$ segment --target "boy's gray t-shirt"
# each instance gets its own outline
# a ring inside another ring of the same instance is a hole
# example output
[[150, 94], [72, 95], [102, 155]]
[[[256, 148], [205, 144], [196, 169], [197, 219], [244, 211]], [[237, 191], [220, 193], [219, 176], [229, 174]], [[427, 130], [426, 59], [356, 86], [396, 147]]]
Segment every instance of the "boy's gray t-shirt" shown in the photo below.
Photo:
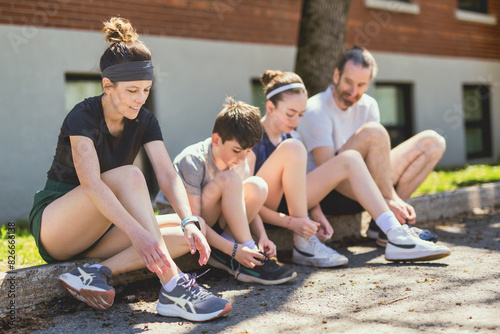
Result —
[[[173, 162], [174, 168], [180, 176], [185, 186], [187, 193], [191, 195], [201, 195], [203, 187], [209, 182], [214, 179], [217, 174], [221, 172], [216, 165], [212, 154], [211, 137], [205, 140], [189, 146], [183, 150], [180, 154], [176, 156]], [[172, 206], [162, 191], [160, 191], [155, 200], [160, 214], [174, 213]], [[250, 175], [250, 170], [246, 159], [243, 163], [232, 169], [244, 180]]]

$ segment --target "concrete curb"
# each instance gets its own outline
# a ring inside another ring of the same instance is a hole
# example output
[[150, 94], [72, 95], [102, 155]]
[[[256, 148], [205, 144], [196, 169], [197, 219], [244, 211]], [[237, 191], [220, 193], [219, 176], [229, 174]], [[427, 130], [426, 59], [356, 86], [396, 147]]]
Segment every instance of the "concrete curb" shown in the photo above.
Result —
[[[0, 273], [0, 309], [3, 313], [15, 309], [33, 305], [56, 298], [69, 295], [56, 278], [63, 273], [70, 271], [76, 267], [85, 263], [97, 263], [96, 258], [83, 260], [58, 264], [38, 266]], [[412, 198], [408, 202], [416, 208], [419, 223], [448, 217], [452, 217], [464, 212], [470, 211], [475, 208], [482, 208], [491, 207], [500, 203], [500, 182], [461, 189], [454, 191]], [[335, 231], [334, 240], [339, 240], [345, 237], [360, 237], [362, 214], [347, 216], [332, 216], [328, 217]], [[268, 231], [269, 238], [276, 244], [279, 250], [291, 250], [293, 245], [291, 232], [282, 229]], [[126, 284], [154, 276], [149, 270], [143, 269], [114, 277], [111, 283], [115, 286]], [[188, 272], [199, 267], [196, 255], [186, 254], [175, 261], [183, 271]], [[366, 220], [365, 214], [362, 219]]]

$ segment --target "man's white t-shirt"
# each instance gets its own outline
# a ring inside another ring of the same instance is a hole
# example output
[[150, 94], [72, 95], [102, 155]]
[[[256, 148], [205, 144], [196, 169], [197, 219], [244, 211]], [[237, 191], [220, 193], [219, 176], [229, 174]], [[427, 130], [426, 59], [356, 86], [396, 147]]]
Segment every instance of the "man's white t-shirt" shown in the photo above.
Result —
[[323, 92], [317, 94], [308, 99], [306, 111], [297, 129], [298, 133], [308, 152], [308, 166], [307, 170], [310, 171], [317, 167], [315, 159], [311, 151], [317, 147], [326, 146], [332, 147], [336, 153], [358, 129], [367, 122], [380, 122], [380, 117], [378, 105], [375, 99], [364, 93], [359, 101], [345, 111], [339, 108], [333, 97], [331, 90], [334, 86], [330, 86]]

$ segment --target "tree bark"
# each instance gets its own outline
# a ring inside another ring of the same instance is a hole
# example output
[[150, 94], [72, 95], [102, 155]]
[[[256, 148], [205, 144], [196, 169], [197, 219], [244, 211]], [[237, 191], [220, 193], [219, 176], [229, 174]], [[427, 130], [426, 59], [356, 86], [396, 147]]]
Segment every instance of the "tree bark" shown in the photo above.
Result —
[[295, 72], [301, 76], [308, 90], [309, 96], [313, 96], [319, 92], [324, 91], [332, 82], [333, 73], [335, 61], [337, 57], [343, 50], [351, 1], [349, 0], [304, 0], [300, 28]]

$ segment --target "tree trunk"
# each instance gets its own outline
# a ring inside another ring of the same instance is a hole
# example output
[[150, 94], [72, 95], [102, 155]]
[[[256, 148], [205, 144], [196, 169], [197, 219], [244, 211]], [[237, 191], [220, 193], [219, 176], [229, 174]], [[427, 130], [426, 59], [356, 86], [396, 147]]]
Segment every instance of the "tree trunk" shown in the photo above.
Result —
[[351, 1], [349, 0], [304, 0], [302, 12], [295, 72], [301, 76], [307, 88], [310, 97], [311, 96], [325, 90], [332, 82], [333, 73], [335, 61], [337, 57], [343, 50]]

